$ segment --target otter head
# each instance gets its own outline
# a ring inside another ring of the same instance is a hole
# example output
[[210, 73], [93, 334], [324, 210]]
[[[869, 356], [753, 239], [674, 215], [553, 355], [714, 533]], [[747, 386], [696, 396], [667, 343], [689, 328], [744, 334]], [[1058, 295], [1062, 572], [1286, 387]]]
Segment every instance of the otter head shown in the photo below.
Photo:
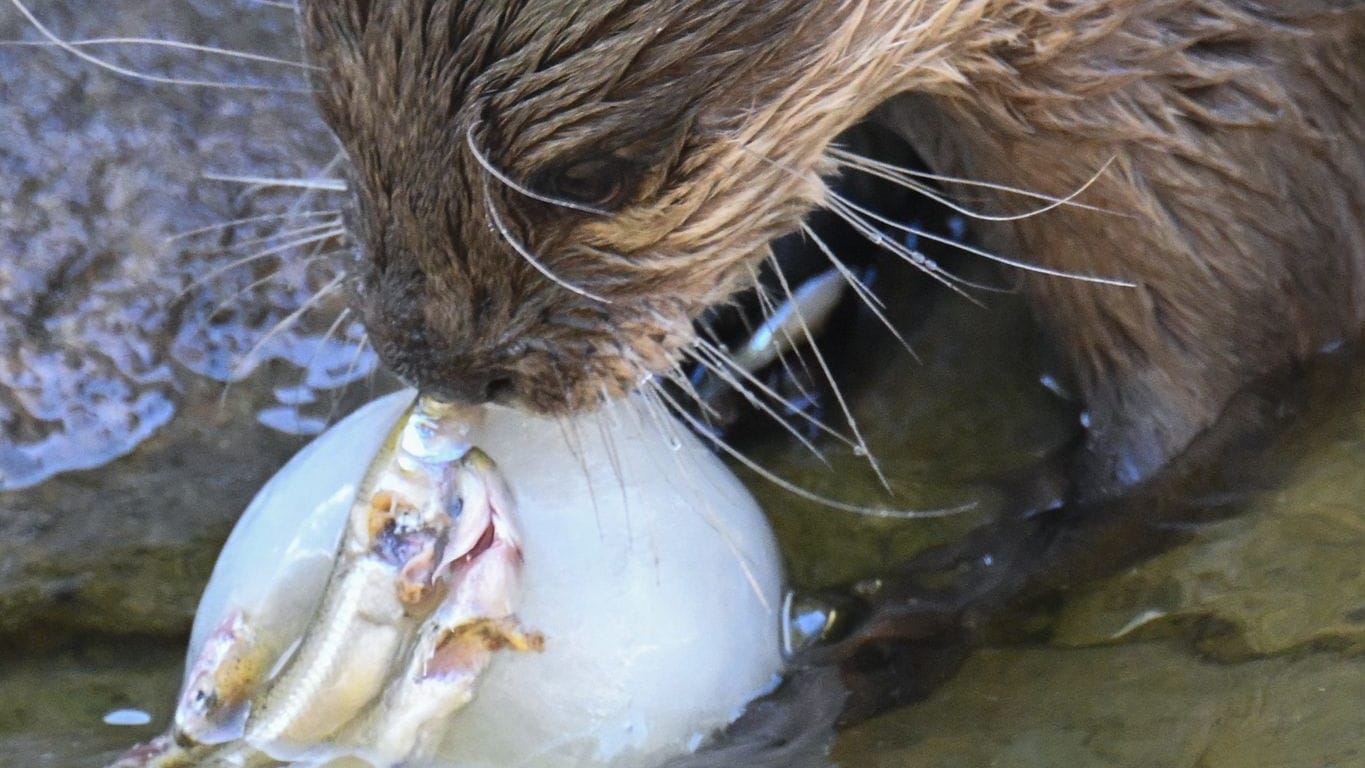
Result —
[[862, 113], [825, 70], [849, 65], [827, 49], [830, 30], [817, 17], [833, 4], [807, 0], [625, 2], [618, 0], [434, 0], [422, 3], [367, 0], [301, 0], [304, 45], [314, 66], [320, 109], [347, 153], [355, 202], [351, 224], [364, 264], [358, 292], [372, 340], [385, 363], [411, 383], [439, 395], [473, 403], [491, 399], [550, 414], [581, 409], [631, 390], [648, 374], [666, 371], [691, 337], [692, 319], [742, 285], [773, 239], [798, 227], [801, 216], [823, 198], [824, 146]]

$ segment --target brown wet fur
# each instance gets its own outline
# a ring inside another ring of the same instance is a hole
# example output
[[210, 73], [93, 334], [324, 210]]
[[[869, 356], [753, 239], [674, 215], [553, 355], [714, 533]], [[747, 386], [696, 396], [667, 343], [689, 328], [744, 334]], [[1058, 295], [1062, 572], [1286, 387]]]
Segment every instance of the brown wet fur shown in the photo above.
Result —
[[[991, 249], [1016, 259], [1138, 283], [1127, 289], [1029, 274], [1024, 282], [1034, 307], [1072, 367], [1092, 417], [1081, 488], [1098, 496], [1142, 482], [1213, 423], [1235, 392], [1257, 377], [1359, 333], [1365, 300], [1365, 5], [1349, 0], [907, 0], [447, 1], [300, 0], [301, 23], [309, 56], [318, 66], [319, 104], [350, 159], [357, 204], [352, 220], [366, 269], [359, 291], [372, 338], [385, 361], [411, 382], [462, 400], [496, 399], [548, 413], [580, 410], [634, 388], [645, 374], [666, 370], [691, 335], [691, 318], [739, 288], [773, 241], [826, 199], [830, 145], [840, 132], [869, 116], [905, 137], [940, 172], [1066, 196], [1111, 163], [1078, 200], [1109, 212], [1066, 207], [1015, 222], [979, 225]], [[989, 193], [979, 209], [1020, 212], [1038, 203]], [[583, 176], [598, 180], [578, 209], [536, 198], [584, 197]], [[479, 163], [475, 148], [504, 176], [533, 194], [516, 191]]]

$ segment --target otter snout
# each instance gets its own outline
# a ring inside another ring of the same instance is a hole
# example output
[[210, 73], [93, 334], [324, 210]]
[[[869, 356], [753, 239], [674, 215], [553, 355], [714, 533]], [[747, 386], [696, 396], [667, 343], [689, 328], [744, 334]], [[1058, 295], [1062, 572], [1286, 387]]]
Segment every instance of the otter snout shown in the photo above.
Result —
[[511, 400], [515, 392], [514, 380], [506, 371], [490, 371], [474, 369], [436, 383], [427, 386], [425, 390], [444, 400], [477, 405], [492, 402], [504, 403]]
[[488, 287], [464, 278], [435, 278], [409, 257], [384, 261], [384, 269], [372, 267], [359, 298], [372, 341], [381, 360], [405, 382], [443, 400], [473, 405], [495, 402], [515, 406], [524, 388], [519, 385], [518, 363], [526, 354], [525, 345], [518, 340], [526, 334], [525, 322], [515, 314], [497, 309], [512, 304], [502, 297], [493, 298]]
[[692, 321], [745, 283], [774, 238], [794, 230], [825, 188], [815, 171], [828, 138], [857, 116], [856, 104], [836, 121], [798, 121], [814, 135], [740, 141], [748, 114], [787, 99], [785, 81], [806, 77], [808, 65], [754, 75], [753, 64], [790, 58], [765, 53], [766, 47], [808, 46], [777, 31], [798, 29], [805, 15], [774, 5], [763, 15], [744, 3], [715, 2], [714, 14], [688, 3], [602, 16], [594, 3], [375, 3], [352, 0], [300, 0], [300, 24], [321, 114], [342, 145], [356, 199], [350, 228], [367, 271], [360, 304], [376, 350], [387, 367], [421, 390], [465, 403], [497, 402], [538, 413], [561, 414], [590, 409], [674, 371], [695, 337]]

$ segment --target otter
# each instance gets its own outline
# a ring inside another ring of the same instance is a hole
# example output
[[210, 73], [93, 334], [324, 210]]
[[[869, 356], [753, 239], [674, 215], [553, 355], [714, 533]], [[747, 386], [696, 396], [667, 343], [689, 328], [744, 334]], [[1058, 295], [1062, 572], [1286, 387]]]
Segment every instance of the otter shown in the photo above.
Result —
[[[1117, 493], [1150, 477], [1215, 421], [1233, 393], [1259, 375], [1354, 336], [1365, 318], [1365, 29], [1365, 5], [1341, 0], [1203, 0], [1072, 2], [1025, 0], [688, 0], [669, 2], [479, 0], [383, 3], [360, 0], [302, 0], [298, 8], [305, 51], [316, 68], [317, 102], [348, 157], [355, 202], [351, 224], [362, 255], [361, 306], [377, 351], [391, 369], [423, 389], [470, 403], [493, 400], [548, 413], [580, 410], [632, 390], [644, 376], [666, 370], [692, 337], [692, 319], [744, 286], [774, 239], [798, 229], [803, 216], [827, 203], [835, 138], [866, 118], [903, 136], [940, 173], [1063, 195], [1093, 180], [1077, 205], [978, 227], [992, 251], [1061, 271], [1119, 277], [1133, 288], [1026, 273], [1023, 288], [1069, 364], [1091, 419], [1076, 486], [1092, 496]], [[989, 207], [1019, 212], [1020, 199], [996, 192]]]
[[[1022, 289], [1069, 368], [1090, 419], [1070, 470], [1072, 494], [1081, 499], [1110, 499], [1151, 480], [1212, 428], [1237, 393], [1258, 378], [1358, 336], [1365, 318], [1365, 18], [1365, 5], [1351, 0], [751, 0], [534, 0], [299, 0], [299, 21], [322, 115], [344, 149], [353, 196], [350, 225], [360, 252], [359, 302], [377, 352], [392, 370], [420, 388], [455, 401], [499, 402], [544, 413], [574, 412], [625, 394], [672, 366], [693, 340], [693, 319], [747, 285], [775, 239], [799, 230], [806, 215], [832, 203], [831, 179], [841, 170], [840, 134], [869, 121], [907, 141], [938, 173], [1000, 185], [978, 190], [986, 208], [1007, 213], [976, 228], [990, 252], [1052, 273], [1022, 275]], [[1080, 196], [1038, 216], [1003, 186]]]

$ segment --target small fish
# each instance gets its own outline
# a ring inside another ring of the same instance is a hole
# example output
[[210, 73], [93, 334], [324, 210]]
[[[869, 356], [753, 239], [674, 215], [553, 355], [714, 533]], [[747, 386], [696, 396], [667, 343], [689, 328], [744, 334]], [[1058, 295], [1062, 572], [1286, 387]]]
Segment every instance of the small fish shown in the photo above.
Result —
[[264, 681], [270, 652], [258, 639], [252, 623], [241, 610], [233, 610], [219, 625], [206, 640], [189, 673], [174, 716], [175, 740], [180, 743], [209, 744], [220, 743], [240, 736], [244, 726], [248, 699]]
[[436, 747], [437, 721], [472, 700], [477, 681], [497, 649], [538, 650], [543, 642], [539, 635], [521, 630], [514, 617], [520, 586], [522, 555], [512, 496], [491, 459], [462, 440], [469, 420], [454, 408], [421, 398], [391, 435], [361, 481], [321, 602], [300, 636], [275, 636], [284, 623], [234, 609], [209, 636], [191, 667], [177, 707], [173, 732], [127, 753], [114, 764], [117, 768], [174, 768], [181, 765], [246, 767], [318, 762], [350, 754], [373, 754], [377, 764], [398, 764]]
[[463, 457], [443, 449], [431, 461], [423, 449], [433, 444], [429, 433], [413, 437], [411, 431], [429, 431], [442, 422], [428, 413], [429, 401], [421, 400], [374, 462], [353, 507], [337, 563], [319, 611], [296, 652], [264, 692], [247, 721], [243, 741], [276, 759], [297, 759], [310, 753], [352, 721], [378, 698], [403, 647], [417, 627], [438, 585], [434, 577], [452, 528], [464, 508], [455, 484]]
[[372, 746], [376, 764], [404, 764], [411, 760], [431, 757], [439, 746], [441, 722], [473, 699], [479, 679], [497, 650], [542, 651], [544, 637], [522, 629], [515, 617], [523, 559], [511, 495], [491, 459], [474, 448], [463, 461], [457, 482], [464, 509], [450, 538], [438, 575], [448, 590], [445, 598], [421, 630], [401, 673], [394, 678], [360, 742]]
[[[741, 346], [730, 354], [731, 364], [739, 370], [753, 374], [777, 361], [786, 352], [809, 342], [808, 333], [817, 335], [842, 300], [848, 287], [847, 278], [836, 269], [831, 269], [807, 280], [797, 287], [790, 299], [778, 306]], [[701, 400], [708, 403], [732, 386], [725, 378], [699, 367], [700, 379], [694, 385]], [[742, 379], [741, 374], [726, 374], [736, 379]]]

